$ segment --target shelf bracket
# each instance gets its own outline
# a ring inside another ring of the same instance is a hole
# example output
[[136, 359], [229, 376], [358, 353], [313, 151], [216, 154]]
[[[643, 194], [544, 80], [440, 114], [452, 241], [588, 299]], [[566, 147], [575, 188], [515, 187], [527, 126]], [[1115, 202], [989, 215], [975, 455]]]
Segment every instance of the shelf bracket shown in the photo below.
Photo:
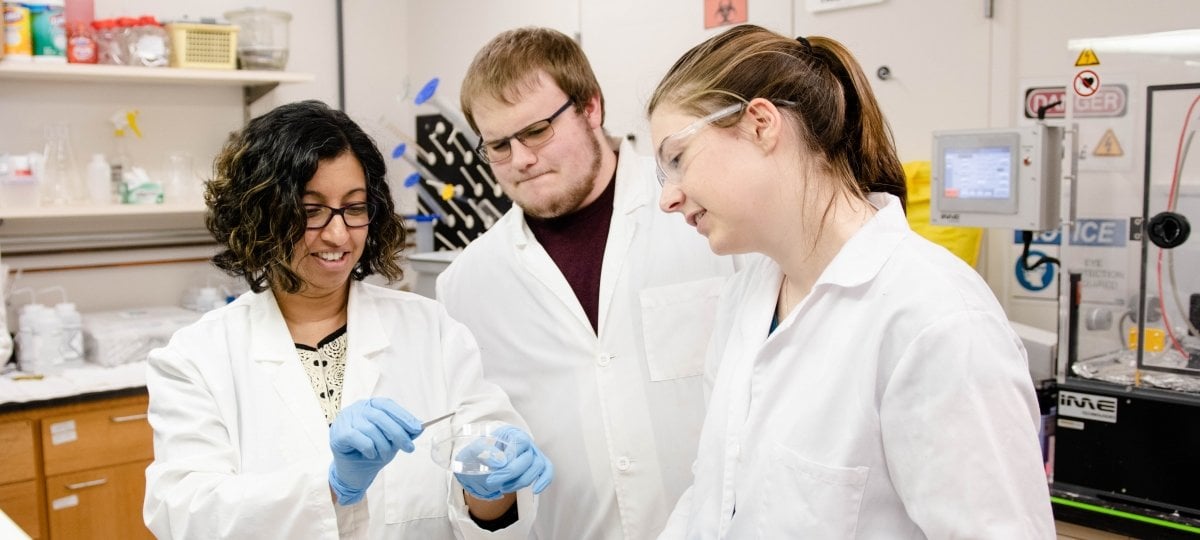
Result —
[[248, 109], [253, 103], [273, 90], [278, 86], [279, 82], [266, 83], [254, 85], [248, 85], [243, 88], [243, 104]]

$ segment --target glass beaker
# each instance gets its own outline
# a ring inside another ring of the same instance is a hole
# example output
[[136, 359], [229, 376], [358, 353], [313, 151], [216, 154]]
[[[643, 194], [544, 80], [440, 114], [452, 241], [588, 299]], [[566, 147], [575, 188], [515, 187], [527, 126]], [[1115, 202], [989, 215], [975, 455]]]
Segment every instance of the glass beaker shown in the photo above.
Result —
[[60, 122], [47, 125], [45, 129], [45, 145], [40, 175], [41, 201], [42, 205], [62, 205], [82, 202], [86, 196], [85, 187], [76, 167], [70, 139], [70, 124]]
[[201, 190], [199, 181], [194, 170], [194, 161], [192, 155], [186, 152], [170, 152], [167, 157], [167, 165], [166, 174], [163, 184], [165, 202], [173, 204], [198, 202], [201, 197]]
[[287, 12], [257, 7], [249, 7], [244, 9], [225, 12], [225, 18], [231, 23], [239, 27], [237, 52], [241, 65], [241, 69], [256, 70], [283, 70], [287, 63], [289, 51], [289, 23], [292, 15]]

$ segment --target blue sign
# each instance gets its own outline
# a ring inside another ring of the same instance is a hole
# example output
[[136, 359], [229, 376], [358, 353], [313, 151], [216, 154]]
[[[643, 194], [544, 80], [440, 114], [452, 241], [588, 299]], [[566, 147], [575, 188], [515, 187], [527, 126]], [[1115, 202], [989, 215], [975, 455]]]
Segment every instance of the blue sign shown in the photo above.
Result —
[[[1125, 247], [1127, 240], [1127, 221], [1112, 219], [1081, 219], [1076, 221], [1072, 234], [1070, 245], [1077, 246], [1102, 247]], [[1053, 230], [1034, 233], [1032, 245], [1061, 245], [1061, 230]], [[1023, 244], [1022, 231], [1014, 231], [1014, 243]]]
[[[1039, 266], [1033, 270], [1025, 270], [1022, 259], [1018, 257], [1014, 268], [1017, 281], [1024, 289], [1034, 292], [1041, 291], [1049, 287], [1054, 280], [1055, 268], [1053, 264], [1046, 263]], [[1040, 251], [1034, 250], [1030, 250], [1027, 260], [1031, 262], [1036, 261], [1047, 255]]]

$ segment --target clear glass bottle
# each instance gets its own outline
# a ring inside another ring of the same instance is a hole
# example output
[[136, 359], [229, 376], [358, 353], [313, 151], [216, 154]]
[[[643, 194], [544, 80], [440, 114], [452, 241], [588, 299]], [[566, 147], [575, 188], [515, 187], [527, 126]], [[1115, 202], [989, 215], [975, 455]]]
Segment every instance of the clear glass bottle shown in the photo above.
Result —
[[45, 126], [45, 145], [41, 175], [41, 204], [46, 205], [62, 205], [81, 202], [86, 198], [85, 188], [76, 167], [70, 139], [69, 123], [55, 123]]

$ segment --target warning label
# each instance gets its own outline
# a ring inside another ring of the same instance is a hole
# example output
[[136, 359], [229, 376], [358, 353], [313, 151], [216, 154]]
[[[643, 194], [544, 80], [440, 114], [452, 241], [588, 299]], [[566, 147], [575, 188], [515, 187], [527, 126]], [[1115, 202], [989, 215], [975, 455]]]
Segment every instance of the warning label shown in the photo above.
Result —
[[1086, 69], [1079, 72], [1075, 77], [1073, 83], [1073, 88], [1076, 94], [1082, 97], [1086, 97], [1094, 95], [1100, 88], [1100, 79], [1097, 73], [1089, 69]]
[[[1126, 84], [1109, 84], [1100, 89], [1096, 94], [1087, 97], [1073, 96], [1074, 116], [1086, 118], [1117, 117], [1126, 116], [1128, 93]], [[1025, 96], [1024, 117], [1036, 120], [1038, 110], [1043, 107], [1057, 103], [1046, 110], [1045, 118], [1061, 118], [1065, 117], [1067, 92], [1065, 87], [1033, 87], [1026, 90]]]
[[1099, 65], [1100, 63], [1095, 53], [1092, 49], [1084, 49], [1080, 54], [1075, 63], [1075, 66], [1079, 67], [1095, 65]]
[[1124, 155], [1122, 148], [1113, 129], [1108, 128], [1094, 149], [1093, 155], [1101, 157], [1119, 157]]

